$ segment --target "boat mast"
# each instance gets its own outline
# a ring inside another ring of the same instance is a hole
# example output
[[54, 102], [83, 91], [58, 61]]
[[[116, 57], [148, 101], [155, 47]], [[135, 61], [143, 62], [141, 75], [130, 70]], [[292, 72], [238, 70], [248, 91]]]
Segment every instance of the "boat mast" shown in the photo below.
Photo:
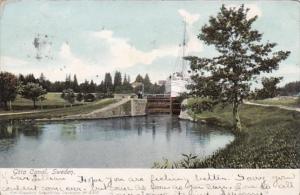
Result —
[[182, 76], [186, 76], [184, 75], [185, 73], [186, 64], [184, 59], [186, 50], [186, 40], [187, 42], [186, 33], [186, 23], [185, 19], [183, 20], [184, 28], [183, 38], [182, 47], [182, 60], [181, 58], [182, 64], [182, 71], [181, 69]]

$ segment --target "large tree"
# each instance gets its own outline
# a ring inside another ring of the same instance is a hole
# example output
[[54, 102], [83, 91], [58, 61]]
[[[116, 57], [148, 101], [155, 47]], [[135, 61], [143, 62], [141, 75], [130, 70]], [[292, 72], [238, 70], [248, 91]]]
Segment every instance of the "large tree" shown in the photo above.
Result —
[[7, 102], [15, 100], [17, 93], [17, 77], [14, 75], [10, 73], [6, 72], [0, 72], [0, 106], [2, 103], [7, 110]]
[[[238, 8], [228, 8], [223, 5], [220, 10], [217, 16], [211, 16], [208, 23], [203, 26], [198, 38], [208, 45], [214, 46], [218, 54], [214, 57], [210, 58], [190, 56], [185, 58], [191, 62], [192, 77], [194, 84], [190, 85], [191, 94], [206, 99], [201, 103], [204, 107], [209, 109], [218, 104], [232, 104], [233, 120], [233, 128], [237, 131], [241, 131], [241, 124], [239, 114], [239, 107], [243, 100], [251, 94], [251, 83], [255, 82], [258, 75], [262, 73], [269, 73], [278, 68], [280, 62], [289, 56], [290, 51], [281, 51], [273, 52], [276, 43], [262, 41], [262, 34], [251, 26], [256, 21], [257, 16], [250, 18], [248, 14], [249, 10], [242, 5]], [[196, 107], [202, 107], [196, 104]]]
[[43, 96], [48, 93], [47, 92], [42, 86], [37, 83], [34, 83], [30, 82], [25, 85], [23, 85], [20, 89], [20, 93], [23, 98], [29, 99], [33, 101], [33, 107], [36, 108], [36, 102], [42, 98], [43, 100]]

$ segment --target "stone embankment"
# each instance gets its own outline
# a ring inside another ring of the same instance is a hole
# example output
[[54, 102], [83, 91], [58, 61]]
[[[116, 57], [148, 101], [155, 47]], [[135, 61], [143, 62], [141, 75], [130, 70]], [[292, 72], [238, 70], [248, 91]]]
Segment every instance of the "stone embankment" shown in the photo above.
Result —
[[[144, 99], [125, 98], [113, 104], [111, 104], [103, 108], [95, 110], [89, 113], [83, 114], [79, 114], [66, 116], [58, 118], [52, 118], [51, 121], [70, 120], [92, 119], [111, 118], [117, 117], [136, 116], [141, 116], [146, 115], [146, 110], [147, 100], [145, 99]], [[43, 121], [44, 119], [39, 119], [41, 120], [38, 121]], [[46, 120], [50, 120], [49, 119], [45, 119]]]

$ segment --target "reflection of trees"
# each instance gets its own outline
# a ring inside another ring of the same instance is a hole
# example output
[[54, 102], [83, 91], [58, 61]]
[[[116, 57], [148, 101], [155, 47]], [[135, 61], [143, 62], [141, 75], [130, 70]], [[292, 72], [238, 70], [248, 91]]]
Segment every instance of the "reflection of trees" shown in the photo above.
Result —
[[72, 140], [75, 140], [77, 136], [76, 127], [76, 125], [72, 123], [64, 123], [61, 127], [61, 136], [64, 138]]
[[19, 121], [15, 121], [9, 120], [11, 121], [1, 121], [0, 126], [0, 139], [5, 139], [16, 138], [19, 134], [23, 134], [25, 136], [29, 136], [38, 138], [41, 134], [42, 133], [41, 129], [42, 128], [33, 122]]

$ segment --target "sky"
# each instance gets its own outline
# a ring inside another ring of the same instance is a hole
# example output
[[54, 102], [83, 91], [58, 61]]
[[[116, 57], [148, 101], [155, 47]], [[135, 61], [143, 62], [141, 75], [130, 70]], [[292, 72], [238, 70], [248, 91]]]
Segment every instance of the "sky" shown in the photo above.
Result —
[[288, 59], [281, 63], [278, 70], [273, 72], [271, 76], [284, 76], [281, 86], [292, 81], [300, 80], [300, 3], [293, 1], [182, 1], [106, 1], [84, 0], [25, 0], [15, 1], [11, 0], [2, 7], [0, 23], [0, 70], [25, 74], [32, 73], [38, 76], [42, 73], [51, 81], [64, 80], [67, 74], [76, 74], [80, 82], [93, 79], [97, 84], [102, 80], [106, 72], [113, 72], [117, 70], [130, 75], [133, 80], [138, 73], [144, 75], [148, 73], [152, 82], [164, 79], [173, 72], [180, 69], [177, 63], [180, 50], [180, 44], [183, 38], [183, 19], [187, 21], [187, 55], [196, 55], [200, 57], [213, 57], [216, 53], [214, 48], [206, 45], [197, 38], [202, 26], [208, 22], [209, 16], [216, 15], [222, 4], [231, 7], [238, 6], [243, 3], [250, 9], [249, 18], [258, 14], [258, 18], [253, 27], [263, 33], [263, 40], [278, 43], [274, 50], [288, 50], [292, 52]]

